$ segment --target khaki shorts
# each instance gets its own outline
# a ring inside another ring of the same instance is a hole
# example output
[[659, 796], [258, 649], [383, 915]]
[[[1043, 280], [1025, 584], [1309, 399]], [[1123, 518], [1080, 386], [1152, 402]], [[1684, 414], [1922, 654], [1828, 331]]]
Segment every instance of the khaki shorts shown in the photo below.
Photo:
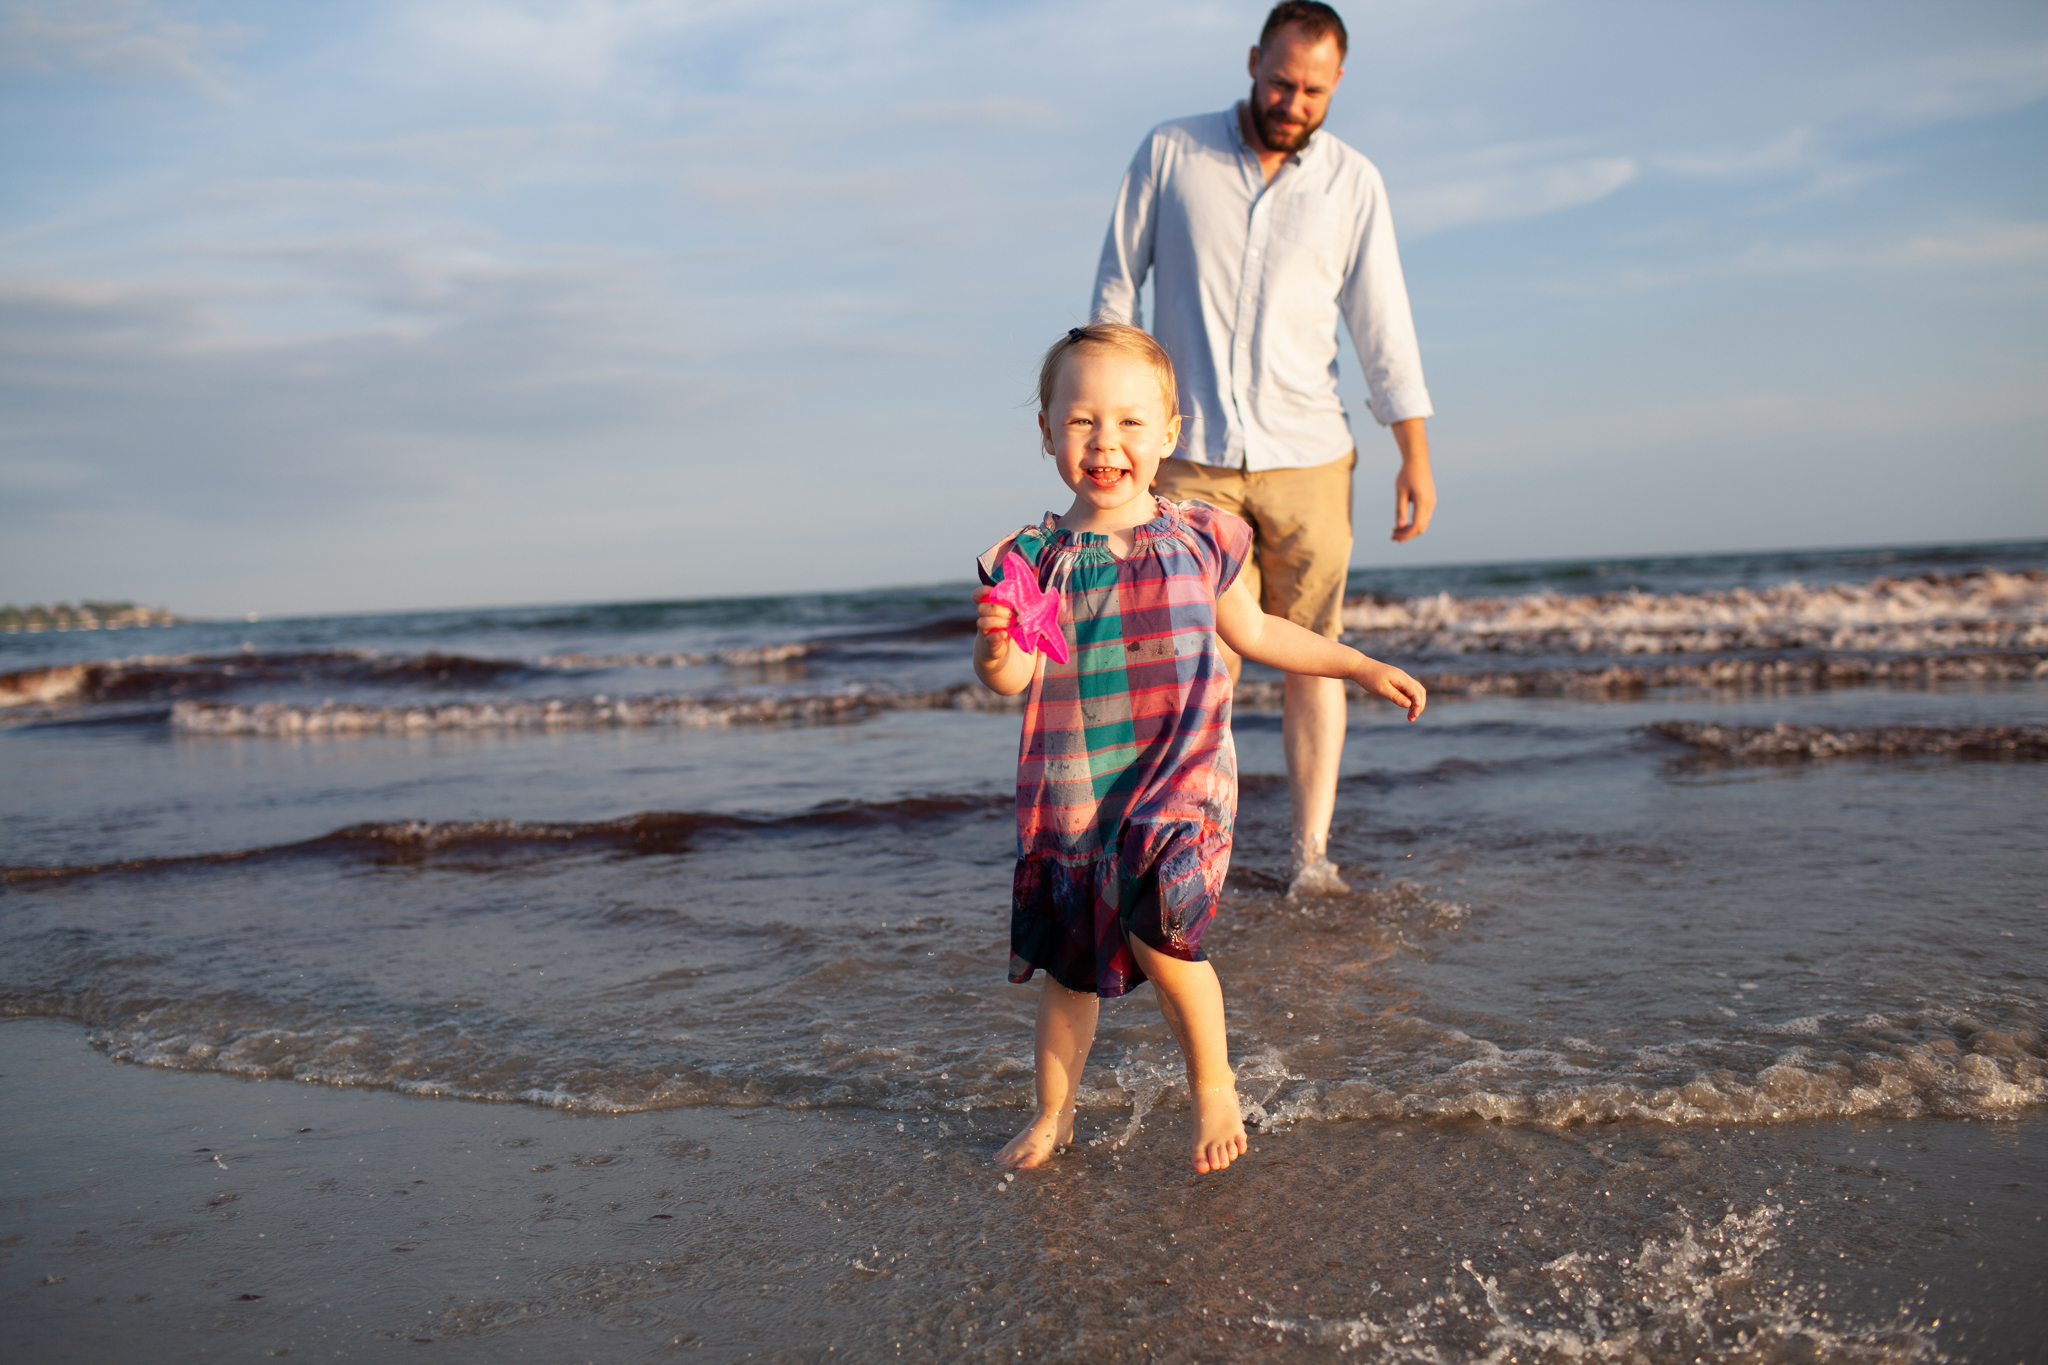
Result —
[[1250, 472], [1169, 458], [1161, 462], [1151, 488], [1155, 494], [1177, 502], [1196, 497], [1249, 522], [1254, 532], [1254, 556], [1241, 575], [1264, 610], [1334, 639], [1342, 633], [1341, 608], [1352, 546], [1351, 503], [1356, 450], [1339, 459], [1319, 466]]

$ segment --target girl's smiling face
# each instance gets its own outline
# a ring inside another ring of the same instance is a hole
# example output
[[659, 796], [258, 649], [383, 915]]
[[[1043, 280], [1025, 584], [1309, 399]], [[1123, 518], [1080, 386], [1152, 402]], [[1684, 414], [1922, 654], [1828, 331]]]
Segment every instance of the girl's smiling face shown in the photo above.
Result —
[[1142, 358], [1100, 346], [1084, 344], [1069, 354], [1059, 374], [1050, 406], [1038, 416], [1046, 450], [1054, 457], [1062, 480], [1077, 495], [1064, 521], [1070, 529], [1100, 531], [1143, 525], [1158, 514], [1148, 490], [1161, 460], [1172, 454], [1179, 440], [1180, 416], [1170, 412], [1158, 375]]

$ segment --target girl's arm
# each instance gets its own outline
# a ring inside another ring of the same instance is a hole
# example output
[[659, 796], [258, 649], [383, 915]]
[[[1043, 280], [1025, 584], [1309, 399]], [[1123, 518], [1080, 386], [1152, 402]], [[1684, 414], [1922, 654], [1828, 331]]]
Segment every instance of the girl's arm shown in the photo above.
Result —
[[1281, 618], [1264, 613], [1240, 578], [1217, 602], [1217, 631], [1223, 642], [1245, 658], [1291, 673], [1353, 680], [1368, 692], [1407, 708], [1409, 721], [1417, 719], [1426, 706], [1426, 689], [1406, 672]]
[[977, 676], [984, 685], [1000, 695], [1016, 695], [1028, 686], [1036, 670], [1037, 656], [1017, 647], [1006, 632], [1015, 615], [1010, 607], [987, 601], [992, 588], [982, 587], [975, 592], [974, 599], [978, 605], [977, 637], [974, 649], [974, 665]]

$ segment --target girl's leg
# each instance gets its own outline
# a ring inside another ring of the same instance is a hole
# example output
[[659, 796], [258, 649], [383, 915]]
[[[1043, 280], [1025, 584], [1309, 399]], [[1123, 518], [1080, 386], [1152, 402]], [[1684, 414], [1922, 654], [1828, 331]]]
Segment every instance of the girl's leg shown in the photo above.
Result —
[[1093, 992], [1072, 992], [1048, 976], [1041, 989], [1035, 1034], [1036, 1112], [1029, 1124], [998, 1153], [994, 1161], [1000, 1166], [1022, 1169], [1036, 1168], [1050, 1158], [1056, 1147], [1072, 1141], [1075, 1103], [1081, 1075], [1095, 1034], [1099, 1001]]
[[1210, 962], [1188, 962], [1158, 952], [1134, 937], [1126, 939], [1147, 976], [1154, 982], [1162, 1012], [1184, 1055], [1194, 1111], [1193, 1165], [1198, 1174], [1222, 1169], [1247, 1151], [1248, 1145], [1228, 1060], [1224, 1008], [1220, 984]]

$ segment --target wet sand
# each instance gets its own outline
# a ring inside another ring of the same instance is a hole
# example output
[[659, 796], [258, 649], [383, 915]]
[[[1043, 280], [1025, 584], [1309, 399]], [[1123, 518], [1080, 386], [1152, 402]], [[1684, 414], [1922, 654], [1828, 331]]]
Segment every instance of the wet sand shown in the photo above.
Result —
[[1049, 1169], [1005, 1180], [987, 1164], [1019, 1114], [698, 1108], [603, 1117], [112, 1064], [72, 1024], [20, 1019], [0, 1025], [0, 1297], [13, 1358], [54, 1362], [263, 1360], [277, 1357], [575, 1361], [908, 1359], [1417, 1360], [2039, 1361], [2039, 1293], [2048, 1279], [2048, 1130], [2039, 1122], [1815, 1122], [1754, 1129], [1607, 1124], [1558, 1129], [1483, 1124], [1312, 1123], [1254, 1136], [1254, 1154], [1220, 1177], [1186, 1174], [1184, 1113], [1155, 1113], [1119, 1148], [1128, 1116], [1085, 1114], [1080, 1148]]

